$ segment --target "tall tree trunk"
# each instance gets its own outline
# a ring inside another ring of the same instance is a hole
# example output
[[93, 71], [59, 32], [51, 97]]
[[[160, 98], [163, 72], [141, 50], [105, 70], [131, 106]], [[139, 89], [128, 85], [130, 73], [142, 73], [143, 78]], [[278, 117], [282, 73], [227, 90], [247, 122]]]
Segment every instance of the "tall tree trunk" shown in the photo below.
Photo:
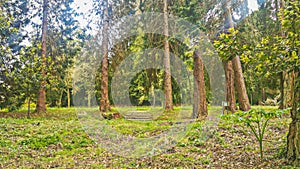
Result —
[[90, 109], [91, 105], [91, 91], [88, 91], [87, 95], [88, 94], [87, 98], [88, 96], [87, 100], [88, 98], [88, 106]]
[[[300, 68], [296, 67], [293, 72], [293, 76], [294, 80], [291, 86], [292, 92], [291, 91], [292, 101], [292, 105], [291, 114], [292, 122], [290, 123], [288, 136], [287, 137], [287, 157], [291, 163], [295, 166], [300, 167], [300, 79]], [[281, 8], [284, 8], [285, 4], [285, 0], [281, 0]], [[298, 56], [299, 54], [300, 49], [298, 46]], [[282, 30], [282, 34], [283, 38], [285, 36]]]
[[293, 89], [294, 79], [295, 81], [294, 77], [294, 73], [293, 71], [291, 72], [286, 72], [282, 73], [284, 74], [284, 79], [285, 79], [283, 84], [284, 90], [284, 96], [285, 96], [283, 100], [283, 107], [288, 108], [288, 107], [292, 107], [292, 97]]
[[237, 56], [232, 60], [234, 72], [235, 78], [235, 85], [237, 92], [238, 95], [239, 109], [243, 111], [247, 111], [251, 109], [250, 103], [249, 100], [247, 93], [247, 90], [245, 84], [243, 75], [242, 68], [239, 56]]
[[38, 92], [37, 103], [35, 112], [40, 113], [45, 113], [46, 111], [46, 76], [47, 58], [47, 49], [46, 45], [47, 35], [47, 16], [48, 4], [47, 0], [43, 0], [43, 15], [42, 34], [42, 51], [41, 60], [42, 64], [41, 71], [42, 81], [41, 79], [40, 87]]
[[135, 11], [137, 15], [142, 14], [141, 8], [141, 4], [144, 2], [141, 0], [136, 0], [136, 5], [135, 3], [136, 7], [135, 5]]
[[27, 118], [30, 118], [30, 108], [31, 100], [31, 96], [29, 96], [28, 101], [28, 105]]
[[300, 167], [300, 79], [299, 69], [297, 73], [295, 71], [295, 79], [297, 79], [294, 86], [293, 97], [293, 105], [291, 111], [292, 122], [290, 123], [288, 136], [287, 137], [287, 157], [293, 164], [294, 165]]
[[68, 102], [67, 100], [68, 104], [68, 108], [72, 107], [71, 106], [71, 98], [70, 89], [68, 87], [67, 92], [67, 96]]
[[57, 103], [58, 107], [62, 107], [62, 99], [64, 91], [63, 89], [61, 92]]
[[265, 92], [265, 91], [264, 87], [263, 86], [261, 92], [262, 98], [261, 96], [262, 100], [263, 105], [266, 99]]
[[250, 100], [250, 104], [253, 105], [253, 91], [251, 91]]
[[193, 113], [193, 118], [197, 118], [201, 120], [203, 120], [207, 117], [208, 113], [206, 99], [205, 81], [204, 76], [204, 66], [200, 50], [196, 50], [193, 57], [194, 59], [194, 94]]
[[[243, 75], [242, 68], [239, 56], [237, 56], [232, 59], [232, 63], [234, 71], [235, 79], [234, 77], [236, 89], [237, 90], [239, 106], [240, 110], [247, 111], [251, 108], [245, 84]], [[227, 30], [231, 28], [234, 28], [234, 24], [232, 19], [231, 10], [229, 4], [229, 0], [226, 0], [225, 2], [226, 14], [225, 25], [225, 29]]]
[[234, 72], [232, 66], [232, 62], [230, 61], [225, 61], [224, 64], [225, 75], [226, 85], [226, 101], [228, 102], [228, 106], [226, 108], [230, 111], [234, 113], [235, 111], [236, 113], [236, 103], [234, 87]]
[[[281, 71], [279, 77], [280, 75], [280, 102], [279, 109], [285, 109], [286, 107], [286, 97], [285, 93], [286, 95], [285, 88], [285, 73], [287, 72], [283, 71]], [[284, 39], [285, 35], [285, 34], [282, 27], [282, 24], [280, 24], [280, 30], [279, 30], [281, 34], [281, 35]], [[283, 9], [284, 9], [285, 4], [284, 0], [280, 0], [280, 8]], [[280, 11], [278, 5], [276, 9], [276, 10]], [[276, 14], [277, 20], [279, 20], [278, 14], [277, 16]], [[284, 55], [283, 57], [285, 57]]]
[[109, 64], [108, 59], [108, 1], [106, 1], [105, 9], [104, 14], [103, 33], [103, 39], [102, 50], [103, 54], [102, 63], [102, 69], [101, 88], [101, 92], [100, 107], [100, 111], [102, 112], [106, 112], [110, 110], [110, 106], [108, 92], [108, 68]]
[[285, 96], [284, 83], [285, 79], [284, 81], [284, 72], [280, 72], [280, 76], [279, 74], [280, 78], [280, 100], [281, 98], [279, 109], [284, 109], [286, 108], [284, 104], [285, 102]]
[[168, 39], [169, 34], [168, 19], [168, 0], [164, 0], [164, 7], [163, 11], [164, 15], [164, 36], [165, 34], [164, 43], [164, 65], [165, 71], [164, 82], [164, 86], [165, 104], [165, 110], [173, 110], [172, 90], [171, 76], [170, 61], [170, 48]]

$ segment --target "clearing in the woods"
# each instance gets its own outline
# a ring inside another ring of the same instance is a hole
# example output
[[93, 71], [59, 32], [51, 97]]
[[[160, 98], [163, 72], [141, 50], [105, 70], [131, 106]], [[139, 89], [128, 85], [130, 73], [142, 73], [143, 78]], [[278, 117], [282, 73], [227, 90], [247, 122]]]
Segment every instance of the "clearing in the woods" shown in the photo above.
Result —
[[[229, 168], [237, 167], [242, 168], [289, 168], [283, 154], [285, 150], [286, 136], [290, 119], [287, 115], [271, 120], [267, 129], [264, 140], [264, 159], [261, 160], [259, 154], [259, 148], [249, 128], [240, 123], [238, 124], [228, 120], [220, 120], [216, 128], [212, 130], [205, 138], [201, 136], [202, 127], [200, 122], [195, 122], [190, 130], [183, 139], [178, 141], [173, 147], [161, 154], [152, 157], [132, 158], [119, 156], [99, 147], [94, 139], [89, 137], [83, 128], [81, 123], [78, 119], [75, 109], [57, 108], [48, 109], [48, 114], [38, 115], [34, 115], [30, 119], [26, 118], [26, 110], [22, 111], [9, 113], [3, 112], [0, 113], [0, 129], [1, 133], [0, 142], [0, 168], [15, 168], [19, 167], [30, 168], [55, 168], [59, 167], [66, 168], [134, 168]], [[122, 118], [107, 120], [106, 121], [119, 132], [125, 135], [144, 138], [154, 136], [167, 129], [172, 125], [172, 120], [168, 114], [152, 121], [136, 121], [126, 120]], [[276, 107], [259, 107], [268, 110], [276, 109]]]

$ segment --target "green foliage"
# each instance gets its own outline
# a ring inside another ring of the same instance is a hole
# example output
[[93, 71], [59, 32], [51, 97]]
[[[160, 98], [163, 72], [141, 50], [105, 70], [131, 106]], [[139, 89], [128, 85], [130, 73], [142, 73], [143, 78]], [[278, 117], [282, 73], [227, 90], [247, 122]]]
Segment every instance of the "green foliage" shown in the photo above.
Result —
[[[42, 14], [42, 4], [35, 1], [28, 1], [22, 0], [20, 1], [1, 1], [0, 14], [0, 33], [1, 37], [0, 44], [1, 65], [0, 70], [0, 107], [3, 108], [7, 107], [11, 110], [17, 110], [26, 100], [35, 101], [41, 78], [39, 73], [42, 67], [40, 63], [41, 45], [40, 37], [41, 32], [41, 23], [37, 21]], [[63, 1], [59, 2], [49, 1], [48, 8], [49, 8], [47, 48], [47, 67], [45, 68], [47, 73], [46, 80], [47, 101], [50, 106], [61, 105], [63, 94], [68, 89], [70, 89], [71, 82], [69, 72], [73, 64], [74, 56], [79, 54], [83, 39], [85, 38], [83, 31], [79, 29], [79, 25], [75, 17], [76, 13], [71, 6], [74, 1]], [[33, 29], [22, 29], [29, 27]], [[2, 16], [2, 12], [6, 14]]]
[[[14, 60], [14, 56], [11, 48], [8, 41], [9, 41], [10, 36], [17, 31], [17, 29], [12, 27], [13, 18], [9, 16], [5, 16], [3, 13], [2, 8], [0, 10], [0, 57], [0, 108], [1, 108], [5, 107], [7, 102], [11, 103], [14, 102], [10, 97], [14, 95], [16, 92], [15, 93], [14, 88], [11, 78], [9, 77], [11, 70], [12, 72], [12, 66], [9, 64]], [[15, 104], [11, 110], [14, 110], [19, 105]], [[14, 62], [15, 66], [16, 65], [18, 64]], [[0, 2], [1, 4], [2, 6], [2, 2]]]
[[237, 38], [238, 30], [233, 29], [235, 28], [230, 28], [228, 33], [221, 33], [218, 38], [220, 39], [214, 41], [214, 45], [218, 52], [222, 60], [231, 60], [235, 57], [240, 55], [242, 52], [243, 51], [242, 48], [238, 42]]
[[221, 119], [228, 120], [232, 120], [236, 123], [242, 123], [246, 124], [246, 126], [250, 128], [252, 133], [258, 141], [260, 150], [260, 156], [262, 160], [263, 158], [263, 140], [266, 129], [268, 125], [268, 122], [273, 118], [277, 118], [282, 117], [280, 116], [288, 111], [286, 110], [279, 110], [266, 112], [265, 110], [261, 109], [253, 109], [251, 110], [246, 112], [240, 111], [234, 114], [227, 115], [223, 115]]
[[284, 51], [281, 52], [286, 52], [287, 58], [283, 61], [285, 61], [284, 66], [286, 68], [292, 70], [296, 68], [299, 68], [300, 64], [300, 57], [299, 59], [300, 51], [299, 47], [300, 45], [300, 2], [296, 0], [292, 0], [294, 1], [289, 1], [287, 8], [282, 11], [280, 15], [280, 20], [282, 24], [282, 27], [286, 37], [287, 38], [283, 37], [283, 39], [279, 39], [278, 48], [281, 47]]
[[203, 130], [203, 122], [199, 122], [201, 121], [197, 122], [193, 125], [191, 129], [193, 129], [187, 133], [188, 140], [191, 145], [198, 147], [203, 146], [205, 144], [207, 136], [204, 135]]
[[20, 143], [21, 145], [25, 145], [32, 149], [44, 149], [50, 145], [55, 144], [56, 144], [60, 141], [60, 137], [57, 135], [47, 135], [49, 136], [45, 136], [41, 138], [32, 138], [25, 140], [21, 141]]
[[[74, 109], [60, 108], [49, 108], [47, 114], [34, 116], [30, 119], [18, 118], [25, 110], [23, 110], [19, 113], [12, 113], [17, 117], [13, 118], [0, 118], [0, 150], [1, 154], [0, 159], [0, 167], [5, 168], [47, 168], [51, 167], [62, 168], [84, 168], [88, 167], [93, 168], [131, 168], [130, 162], [135, 163], [136, 167], [143, 168], [183, 168], [191, 168], [195, 166], [202, 168], [223, 166], [229, 168], [241, 164], [243, 169], [247, 167], [256, 168], [260, 167], [269, 168], [276, 166], [280, 168], [288, 167], [285, 160], [277, 156], [278, 152], [285, 146], [286, 142], [284, 140], [290, 119], [286, 116], [281, 119], [275, 119], [271, 122], [269, 128], [274, 130], [264, 139], [273, 140], [264, 144], [266, 161], [261, 162], [255, 158], [247, 158], [245, 156], [254, 154], [256, 148], [252, 145], [254, 137], [244, 138], [246, 132], [241, 132], [245, 126], [244, 123], [235, 124], [231, 121], [220, 121], [218, 130], [214, 132], [212, 137], [202, 137], [203, 126], [200, 121], [193, 123], [186, 136], [176, 145], [166, 152], [150, 158], [134, 158], [123, 157], [106, 151], [97, 145], [93, 139], [86, 133], [81, 124]], [[160, 120], [152, 122], [138, 122], [119, 119], [107, 120], [107, 124], [113, 127], [121, 134], [134, 136], [140, 138], [156, 137], [161, 131], [166, 130], [173, 126], [168, 123], [173, 121], [169, 118], [168, 120]], [[267, 111], [276, 109], [274, 107], [259, 107]], [[245, 158], [249, 159], [248, 164], [240, 161]], [[0, 117], [8, 113], [0, 112]], [[227, 160], [218, 160], [223, 157]], [[96, 113], [98, 108], [94, 108]]]
[[[221, 58], [226, 60], [231, 54], [236, 55], [237, 54], [240, 56], [243, 66], [245, 80], [248, 92], [252, 94], [250, 99], [252, 104], [263, 103], [268, 98], [275, 98], [279, 93], [280, 86], [279, 83], [285, 83], [280, 80], [280, 76], [284, 73], [294, 72], [299, 66], [299, 43], [300, 45], [299, 36], [299, 1], [288, 1], [284, 10], [279, 5], [275, 5], [270, 2], [264, 4], [259, 11], [255, 11], [248, 17], [237, 25], [236, 29], [240, 32], [233, 37], [230, 33], [227, 37], [221, 34], [224, 37], [215, 41], [215, 45], [220, 54]], [[234, 48], [238, 49], [236, 54]], [[233, 44], [231, 46], [226, 44]]]

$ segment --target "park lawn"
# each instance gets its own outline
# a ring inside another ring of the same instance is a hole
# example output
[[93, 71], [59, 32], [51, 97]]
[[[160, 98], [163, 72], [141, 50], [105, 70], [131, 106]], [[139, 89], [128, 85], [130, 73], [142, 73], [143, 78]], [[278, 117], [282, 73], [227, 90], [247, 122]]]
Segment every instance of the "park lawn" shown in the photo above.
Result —
[[[201, 137], [202, 128], [200, 122], [195, 122], [184, 138], [178, 141], [178, 143], [167, 151], [152, 157], [143, 157], [139, 158], [125, 157], [113, 154], [98, 146], [95, 140], [86, 133], [77, 115], [75, 109], [59, 108], [49, 108], [47, 114], [41, 115], [33, 115], [30, 119], [26, 118], [26, 110], [10, 113], [0, 112], [0, 168], [110, 168], [199, 168], [291, 168], [284, 158], [284, 154], [286, 142], [286, 137], [290, 120], [288, 113], [281, 118], [271, 120], [265, 135], [264, 144], [264, 160], [260, 161], [258, 145], [255, 138], [247, 127], [242, 124], [236, 124], [231, 121], [220, 120], [216, 128], [209, 130], [205, 138]], [[119, 132], [125, 135], [130, 135], [141, 138], [155, 135], [160, 131], [168, 129], [171, 125], [172, 119], [164, 118], [155, 121], [139, 123], [140, 122], [118, 119], [106, 120], [107, 124], [111, 125]], [[269, 110], [275, 109], [275, 107], [260, 107]]]

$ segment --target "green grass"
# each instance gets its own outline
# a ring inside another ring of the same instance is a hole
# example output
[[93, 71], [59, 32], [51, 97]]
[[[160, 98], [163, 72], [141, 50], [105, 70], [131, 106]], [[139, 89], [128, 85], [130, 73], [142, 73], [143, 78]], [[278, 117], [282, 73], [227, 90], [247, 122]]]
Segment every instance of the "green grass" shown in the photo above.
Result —
[[[209, 167], [216, 168], [290, 168], [282, 155], [286, 142], [286, 137], [288, 126], [290, 119], [286, 116], [280, 119], [275, 119], [270, 122], [270, 127], [266, 133], [265, 150], [265, 157], [264, 161], [260, 161], [257, 147], [247, 128], [241, 124], [236, 124], [231, 121], [220, 121], [215, 128], [202, 129], [203, 124], [199, 122], [194, 123], [180, 140], [166, 151], [152, 157], [148, 157], [134, 158], [129, 155], [124, 157], [117, 154], [113, 154], [105, 149], [100, 147], [96, 140], [88, 135], [84, 128], [83, 121], [79, 120], [77, 113], [74, 108], [49, 108], [46, 114], [40, 115], [34, 115], [29, 119], [22, 116], [18, 116], [18, 114], [26, 113], [26, 109], [11, 113], [0, 111], [1, 115], [6, 114], [11, 114], [4, 118], [0, 118], [0, 168], [111, 168], [205, 168]], [[163, 131], [170, 129], [174, 118], [170, 117], [175, 112], [166, 112], [160, 118], [154, 121], [131, 121], [122, 119], [104, 120], [104, 124], [110, 126], [119, 133], [126, 136], [131, 136], [142, 139], [158, 135]], [[276, 107], [260, 107], [268, 110], [272, 109], [276, 109]], [[98, 108], [91, 108], [90, 111], [97, 113]], [[138, 110], [149, 110], [148, 107], [143, 107]], [[221, 113], [218, 109], [212, 108], [211, 110]], [[183, 110], [190, 110], [190, 107], [184, 107]], [[179, 111], [176, 107], [175, 114]], [[12, 114], [16, 115], [11, 117]]]

